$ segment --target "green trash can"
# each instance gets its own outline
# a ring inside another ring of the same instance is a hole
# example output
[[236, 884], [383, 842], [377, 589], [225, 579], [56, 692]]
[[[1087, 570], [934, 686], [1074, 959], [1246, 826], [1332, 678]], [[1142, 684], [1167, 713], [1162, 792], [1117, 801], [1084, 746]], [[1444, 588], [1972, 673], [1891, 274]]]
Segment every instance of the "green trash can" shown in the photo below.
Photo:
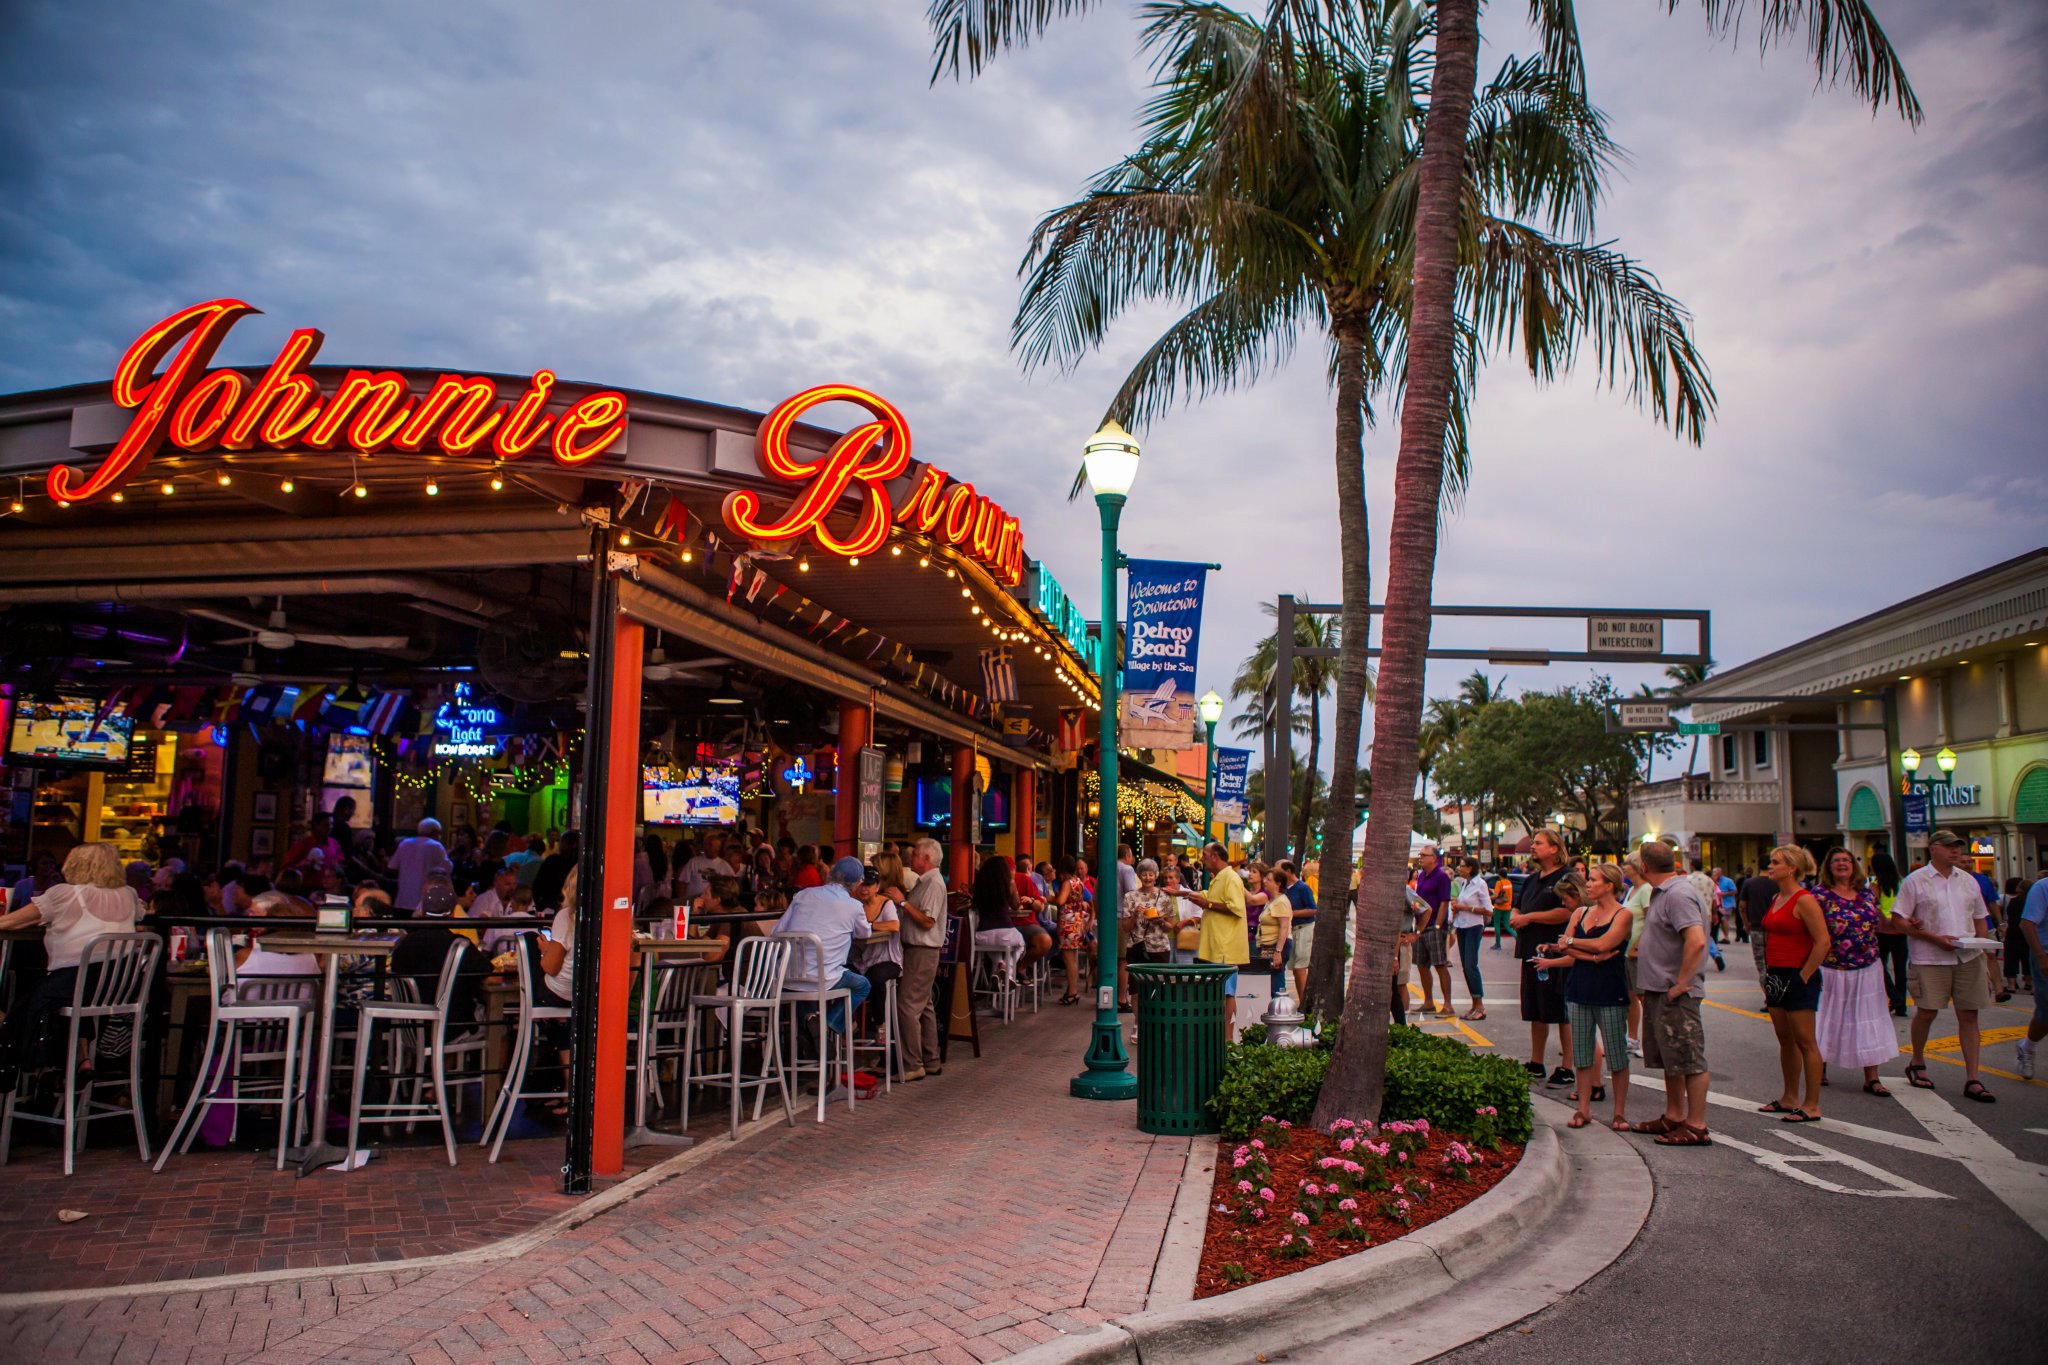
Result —
[[1138, 1024], [1137, 1075], [1137, 1127], [1151, 1134], [1178, 1135], [1217, 1132], [1219, 1127], [1207, 1104], [1220, 1086], [1224, 1062], [1225, 983], [1236, 969], [1226, 965], [1133, 964], [1128, 969]]

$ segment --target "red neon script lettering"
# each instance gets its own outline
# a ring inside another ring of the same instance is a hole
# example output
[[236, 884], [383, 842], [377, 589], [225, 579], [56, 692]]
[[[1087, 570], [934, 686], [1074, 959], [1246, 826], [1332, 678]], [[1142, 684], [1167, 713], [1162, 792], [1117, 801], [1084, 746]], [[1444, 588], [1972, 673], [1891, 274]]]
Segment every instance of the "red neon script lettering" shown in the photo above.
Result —
[[[851, 557], [875, 553], [886, 541], [893, 510], [885, 484], [910, 466], [911, 439], [907, 422], [896, 408], [875, 394], [847, 385], [820, 385], [785, 400], [762, 421], [757, 440], [757, 459], [764, 472], [775, 478], [806, 484], [778, 523], [762, 520], [760, 496], [749, 489], [728, 495], [723, 509], [727, 525], [737, 532], [768, 543], [785, 543], [808, 533], [828, 552]], [[821, 461], [807, 461], [790, 450], [789, 433], [799, 416], [813, 407], [830, 401], [853, 401], [875, 417], [840, 437]], [[856, 481], [867, 491], [852, 534], [842, 538], [824, 520]]]

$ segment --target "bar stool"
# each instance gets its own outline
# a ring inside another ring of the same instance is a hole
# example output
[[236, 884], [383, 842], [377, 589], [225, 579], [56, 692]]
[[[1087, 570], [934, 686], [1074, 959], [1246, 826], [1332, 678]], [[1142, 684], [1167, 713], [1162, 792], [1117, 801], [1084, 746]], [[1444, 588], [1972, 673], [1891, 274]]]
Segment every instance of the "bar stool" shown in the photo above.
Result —
[[882, 1060], [883, 1093], [889, 1093], [893, 1087], [893, 1079], [901, 1076], [905, 1070], [894, 1026], [896, 1018], [897, 980], [893, 978], [884, 982], [881, 991], [870, 995], [863, 1009], [881, 1009], [881, 1020], [876, 1043], [863, 1043], [855, 1039], [851, 1044], [855, 1065], [862, 1053], [879, 1053]]
[[[850, 1078], [853, 1058], [851, 1037], [852, 1019], [847, 1017], [845, 1034], [833, 1035], [825, 1015], [831, 1003], [844, 1002], [850, 1016], [851, 990], [823, 981], [824, 949], [820, 935], [795, 930], [770, 936], [791, 945], [791, 972], [800, 978], [794, 987], [785, 983], [781, 999], [788, 1009], [789, 1044], [792, 1057], [798, 1056], [798, 1018], [801, 1006], [815, 1006], [818, 1035], [818, 1081], [817, 1122], [824, 1122], [831, 1073], [835, 1054], [842, 1057], [848, 1082], [845, 1087], [849, 1111], [856, 1105]], [[805, 1069], [799, 1060], [798, 1071]]]
[[[172, 1154], [188, 1152], [204, 1115], [216, 1104], [236, 1107], [275, 1106], [280, 1111], [276, 1168], [282, 1170], [290, 1136], [304, 1127], [307, 1080], [312, 1067], [312, 978], [300, 981], [270, 980], [243, 982], [238, 978], [229, 930], [214, 927], [207, 934], [207, 967], [213, 1012], [194, 1087], [180, 1117], [152, 1170], [160, 1172]], [[281, 1064], [281, 1077], [243, 1077], [240, 1066], [246, 1062]], [[217, 1051], [225, 1059], [219, 1078], [214, 1077], [213, 1064]], [[234, 1087], [231, 1096], [213, 1095], [217, 1083]], [[260, 1093], [275, 1085], [276, 1096]]]
[[529, 1091], [525, 1086], [534, 1046], [540, 1040], [542, 1022], [567, 1020], [572, 1016], [568, 1005], [538, 1004], [539, 999], [555, 1000], [554, 992], [544, 989], [540, 964], [540, 939], [533, 930], [517, 933], [513, 947], [519, 962], [519, 1016], [513, 1053], [499, 1097], [486, 1124], [480, 1145], [490, 1145], [489, 1163], [496, 1163], [518, 1102], [530, 1099], [567, 1099], [567, 1091]]
[[[681, 1128], [688, 1129], [691, 1084], [727, 1088], [731, 1096], [729, 1136], [737, 1138], [743, 1090], [756, 1089], [756, 1119], [768, 1085], [779, 1087], [788, 1123], [794, 1127], [795, 1118], [780, 1041], [779, 1016], [784, 978], [789, 964], [791, 944], [781, 936], [747, 938], [738, 946], [727, 992], [691, 996], [688, 1014], [681, 1089]], [[699, 1059], [698, 1019], [704, 1010], [726, 1011], [728, 1066], [723, 1071], [693, 1075]], [[758, 1076], [748, 1076], [743, 1070], [743, 1051], [750, 1016], [760, 1015], [761, 1071]]]
[[971, 979], [984, 983], [971, 988], [973, 994], [988, 994], [991, 1008], [1005, 1023], [1013, 1022], [1020, 984], [1015, 971], [1015, 963], [1020, 954], [1010, 946], [985, 946], [976, 943], [973, 948]]
[[[642, 1081], [657, 1114], [666, 1113], [660, 1077], [662, 1059], [683, 1057], [689, 1049], [688, 1026], [692, 997], [717, 989], [717, 963], [705, 962], [659, 963], [655, 966], [657, 986], [648, 1021], [647, 1072]], [[629, 1056], [637, 1055], [636, 1048]]]
[[[63, 1065], [61, 1114], [42, 1115], [17, 1109], [18, 1085], [0, 1103], [0, 1166], [7, 1162], [14, 1119], [56, 1125], [63, 1128], [64, 1174], [74, 1173], [76, 1150], [82, 1148], [91, 1120], [129, 1115], [133, 1121], [141, 1161], [149, 1161], [151, 1152], [139, 1104], [141, 1096], [142, 1025], [150, 986], [162, 954], [162, 940], [152, 933], [118, 933], [95, 936], [87, 941], [82, 952], [71, 1004], [59, 1010], [68, 1023]], [[84, 1083], [81, 1106], [77, 1062], [82, 1027], [86, 1020], [127, 1021], [131, 1031], [128, 1073], [129, 1099], [125, 1108], [94, 1100], [94, 1090], [104, 1082], [95, 1070]]]
[[[450, 1166], [457, 1165], [456, 1147], [449, 1107], [445, 1063], [449, 1047], [446, 1014], [455, 987], [457, 966], [467, 944], [459, 939], [451, 943], [443, 961], [433, 1004], [401, 1000], [365, 1002], [359, 1010], [346, 1160], [354, 1161], [361, 1123], [383, 1124], [438, 1117]], [[368, 1056], [376, 1042], [376, 1028], [381, 1022], [397, 1029], [416, 1027], [426, 1030], [425, 1062], [430, 1065], [435, 1100], [429, 1105], [415, 1088], [415, 1099], [408, 1101], [397, 1098], [403, 1081], [393, 1075], [393, 1097], [384, 1104], [364, 1105], [364, 1094]]]

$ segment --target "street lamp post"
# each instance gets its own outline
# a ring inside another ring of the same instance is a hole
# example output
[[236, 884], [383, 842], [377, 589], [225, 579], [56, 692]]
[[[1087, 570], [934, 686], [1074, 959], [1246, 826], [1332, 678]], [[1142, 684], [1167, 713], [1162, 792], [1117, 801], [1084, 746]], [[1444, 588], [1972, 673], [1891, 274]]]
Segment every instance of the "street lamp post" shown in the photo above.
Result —
[[1102, 536], [1101, 567], [1101, 604], [1098, 675], [1100, 682], [1097, 932], [1098, 946], [1097, 1012], [1083, 1072], [1070, 1083], [1070, 1093], [1079, 1098], [1122, 1100], [1135, 1098], [1137, 1087], [1124, 1046], [1116, 999], [1118, 923], [1120, 893], [1116, 852], [1119, 827], [1117, 811], [1118, 752], [1117, 735], [1119, 676], [1117, 649], [1118, 522], [1139, 465], [1140, 444], [1115, 421], [1106, 422], [1084, 447], [1084, 465], [1099, 510]]
[[1224, 699], [1211, 688], [1197, 703], [1197, 709], [1206, 731], [1206, 764], [1204, 814], [1202, 839], [1205, 844], [1213, 838], [1213, 800], [1217, 769], [1215, 746], [1215, 732], [1224, 708]]

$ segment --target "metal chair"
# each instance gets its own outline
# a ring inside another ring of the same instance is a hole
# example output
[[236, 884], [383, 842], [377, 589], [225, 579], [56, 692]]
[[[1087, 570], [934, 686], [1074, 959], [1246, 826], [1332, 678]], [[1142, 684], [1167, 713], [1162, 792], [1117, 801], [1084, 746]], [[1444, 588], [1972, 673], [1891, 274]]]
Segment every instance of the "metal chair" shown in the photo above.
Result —
[[[656, 962], [656, 994], [650, 1009], [647, 1074], [641, 1079], [657, 1114], [666, 1113], [667, 1106], [662, 1096], [661, 1065], [664, 1059], [683, 1057], [688, 1050], [688, 1024], [693, 996], [716, 990], [718, 963], [709, 962]], [[637, 1047], [629, 1050], [629, 1058], [637, 1057]]]
[[[14, 1119], [62, 1126], [65, 1175], [74, 1173], [76, 1151], [82, 1148], [91, 1120], [125, 1116], [132, 1118], [141, 1161], [147, 1162], [152, 1155], [140, 1106], [143, 1020], [149, 992], [163, 949], [162, 941], [152, 933], [102, 934], [87, 940], [82, 952], [71, 1004], [59, 1010], [68, 1023], [63, 1065], [61, 1114], [41, 1115], [17, 1109], [18, 1086], [0, 1102], [0, 1164], [7, 1162]], [[84, 1082], [81, 1106], [77, 1063], [82, 1030], [88, 1020], [109, 1023], [126, 1022], [131, 1030], [127, 1083], [130, 1094], [126, 1108], [94, 1100], [94, 1090], [104, 1082], [96, 1070]]]
[[513, 1053], [507, 1069], [504, 1085], [485, 1127], [481, 1143], [490, 1145], [489, 1163], [497, 1161], [518, 1102], [530, 1099], [567, 1099], [567, 1091], [529, 1091], [524, 1086], [542, 1022], [567, 1020], [572, 1016], [568, 1005], [542, 1004], [536, 1002], [558, 998], [543, 986], [540, 966], [539, 937], [534, 931], [521, 931], [513, 941], [519, 964], [519, 1009]]
[[[352, 1083], [347, 1160], [354, 1160], [361, 1123], [385, 1124], [434, 1117], [439, 1119], [450, 1166], [459, 1164], [448, 1102], [446, 1059], [450, 1049], [446, 1016], [456, 981], [458, 963], [468, 943], [459, 939], [450, 944], [440, 971], [435, 1001], [430, 1004], [400, 1000], [367, 1002], [360, 1007]], [[431, 1104], [418, 1097], [408, 1101], [398, 1097], [404, 1082], [394, 1074], [392, 1097], [384, 1104], [364, 1105], [368, 1055], [376, 1043], [376, 1028], [381, 1023], [398, 1029], [419, 1028], [426, 1031], [423, 1063], [430, 1067], [434, 1098]]]
[[[691, 1085], [728, 1088], [731, 1096], [729, 1135], [737, 1138], [743, 1090], [756, 1089], [756, 1119], [770, 1084], [779, 1088], [789, 1125], [796, 1123], [780, 1041], [779, 1014], [792, 945], [780, 936], [744, 939], [735, 956], [727, 992], [690, 996], [681, 1084], [681, 1128], [688, 1131]], [[697, 1074], [699, 1020], [704, 1011], [725, 1011], [728, 1066], [722, 1071]], [[754, 1077], [743, 1070], [743, 1051], [750, 1017], [760, 1016], [761, 1072]]]
[[[831, 1003], [843, 1003], [850, 1015], [851, 990], [824, 981], [824, 947], [819, 935], [795, 930], [770, 936], [791, 946], [790, 974], [800, 978], [794, 987], [785, 982], [781, 999], [788, 1008], [789, 1045], [792, 1059], [798, 1055], [798, 1031], [801, 1006], [814, 1006], [818, 1033], [817, 1086], [817, 1122], [824, 1122], [831, 1075], [835, 1059], [843, 1059], [846, 1097], [849, 1111], [855, 1107], [854, 1089], [849, 1080], [852, 1069], [852, 1019], [846, 1019], [846, 1033], [833, 1034], [825, 1016]], [[796, 1069], [801, 1073], [806, 1067], [799, 1061]]]
[[[229, 930], [216, 928], [209, 930], [207, 962], [212, 1015], [195, 1083], [184, 1110], [152, 1169], [160, 1172], [173, 1152], [188, 1152], [203, 1117], [215, 1104], [231, 1106], [275, 1106], [280, 1113], [276, 1168], [282, 1170], [290, 1137], [306, 1123], [307, 1080], [311, 1071], [313, 992], [315, 979], [242, 981], [236, 969]], [[281, 1064], [280, 1078], [244, 1077], [240, 1066], [248, 1062]], [[233, 1095], [215, 1095], [216, 1083], [233, 1086]], [[213, 1065], [217, 1052], [224, 1058], [220, 1077], [214, 1076]], [[262, 1093], [275, 1086], [276, 1095]]]

